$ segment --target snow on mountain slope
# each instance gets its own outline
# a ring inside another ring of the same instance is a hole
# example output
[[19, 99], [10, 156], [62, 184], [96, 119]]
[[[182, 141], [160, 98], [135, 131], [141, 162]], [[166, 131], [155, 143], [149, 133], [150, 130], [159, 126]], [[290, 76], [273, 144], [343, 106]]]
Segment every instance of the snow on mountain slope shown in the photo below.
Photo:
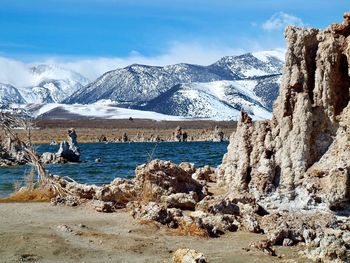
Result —
[[272, 109], [273, 103], [276, 99], [278, 95], [279, 91], [279, 87], [282, 80], [282, 75], [273, 75], [271, 76], [265, 76], [253, 79], [239, 80], [235, 81], [236, 85], [242, 86], [241, 87], [241, 89], [245, 89], [250, 90], [254, 92], [255, 96], [257, 96], [262, 104], [270, 111], [272, 112]]
[[[20, 71], [19, 76], [23, 80], [17, 81], [13, 76], [16, 72], [12, 72], [7, 78], [6, 71], [0, 74], [0, 80], [4, 83], [10, 85], [18, 91], [24, 99], [24, 103], [43, 103], [60, 102], [85, 85], [90, 81], [78, 73], [53, 65], [40, 65], [32, 67], [29, 67], [24, 64], [18, 64], [13, 70]], [[4, 100], [0, 100], [0, 102]]]
[[84, 105], [80, 104], [72, 104], [72, 105], [52, 103], [48, 104], [44, 104], [40, 107], [36, 107], [35, 110], [32, 110], [32, 113], [35, 118], [48, 118], [53, 119], [56, 112], [65, 112], [58, 118], [70, 118], [69, 114], [70, 115], [76, 115], [94, 118], [115, 119], [129, 119], [130, 117], [134, 119], [141, 119], [164, 120], [186, 120], [186, 118], [179, 116], [170, 116], [155, 112], [136, 110], [132, 109], [128, 109], [117, 107], [113, 105], [109, 105], [105, 103], [98, 103]]
[[232, 80], [253, 79], [265, 76], [272, 76], [282, 74], [283, 61], [280, 60], [280, 53], [277, 51], [267, 51], [263, 52], [250, 53], [239, 56], [225, 57], [213, 64], [208, 66], [202, 66], [187, 64], [179, 64], [162, 67], [139, 65], [135, 64], [122, 69], [114, 70], [106, 73], [95, 81], [77, 91], [63, 102], [68, 104], [75, 103], [92, 103], [102, 99], [109, 99], [120, 102], [122, 104], [137, 105], [141, 105], [153, 99], [172, 88], [173, 86], [184, 83], [201, 82], [210, 82], [220, 80]]
[[271, 75], [281, 74], [284, 63], [281, 59], [281, 54], [277, 51], [267, 51], [261, 52], [249, 53], [238, 56], [230, 56], [224, 57], [215, 63], [209, 66], [214, 69], [223, 70], [232, 74], [233, 79], [244, 79], [264, 76]]
[[28, 87], [20, 89], [18, 89], [21, 94], [27, 103], [51, 103], [55, 102], [51, 95], [50, 91], [46, 88], [38, 86], [33, 86], [35, 87]]
[[167, 90], [173, 86], [180, 83], [185, 83], [197, 81], [210, 81], [223, 79], [220, 75], [210, 72], [206, 67], [186, 64], [180, 64], [163, 67], [150, 66], [134, 64], [125, 68], [108, 72], [87, 86], [82, 88], [65, 101], [65, 103], [92, 103], [102, 99], [109, 99], [125, 103], [141, 103], [154, 98]]
[[25, 103], [25, 100], [24, 99], [16, 88], [11, 85], [7, 84], [4, 84], [0, 83], [0, 106], [2, 107], [6, 107], [10, 105], [11, 104], [21, 104]]
[[193, 118], [206, 118], [218, 120], [237, 120], [242, 109], [247, 112], [256, 120], [271, 118], [271, 114], [267, 108], [263, 106], [261, 99], [254, 93], [253, 86], [249, 89], [243, 86], [242, 84], [235, 81], [214, 81], [216, 82], [183, 84], [177, 85], [165, 93], [147, 103], [147, 104], [138, 108], [142, 109], [159, 112], [164, 114], [175, 115]]
[[[20, 90], [23, 94], [27, 94], [33, 92], [34, 94], [33, 96], [29, 96], [23, 95], [26, 99], [27, 103], [42, 103], [61, 102], [76, 91], [89, 83], [88, 79], [77, 73], [69, 70], [64, 69], [54, 65], [41, 65], [30, 68], [30, 70], [33, 76], [32, 85], [20, 88]], [[42, 89], [38, 89], [39, 86]]]

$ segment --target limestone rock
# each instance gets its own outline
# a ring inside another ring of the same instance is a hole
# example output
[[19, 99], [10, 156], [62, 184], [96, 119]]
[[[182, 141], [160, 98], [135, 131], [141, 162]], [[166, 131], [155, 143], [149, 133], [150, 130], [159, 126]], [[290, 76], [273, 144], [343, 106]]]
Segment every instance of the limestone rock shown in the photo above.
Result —
[[144, 200], [161, 202], [162, 195], [168, 197], [169, 195], [182, 193], [189, 194], [192, 192], [196, 194], [196, 201], [202, 199], [205, 194], [203, 185], [193, 179], [190, 173], [173, 163], [169, 161], [154, 160], [147, 164], [141, 165], [136, 168], [135, 189], [138, 193], [139, 199]]
[[220, 184], [227, 187], [231, 191], [243, 191], [252, 193], [257, 200], [267, 208], [300, 209], [321, 208], [342, 209], [350, 202], [350, 152], [350, 103], [350, 77], [349, 73], [350, 53], [350, 36], [349, 14], [346, 14], [344, 23], [324, 30], [288, 27], [284, 33], [288, 44], [283, 79], [279, 96], [274, 105], [272, 121], [253, 122], [247, 114], [242, 112], [241, 118], [236, 131], [231, 137], [228, 152], [223, 158], [223, 162], [217, 173]]
[[76, 206], [80, 205], [81, 202], [79, 197], [75, 196], [68, 195], [63, 197], [57, 196], [51, 199], [50, 201], [51, 205], [65, 205], [73, 207]]
[[185, 162], [183, 162], [179, 164], [179, 167], [187, 172], [187, 173], [192, 174], [196, 172], [197, 170], [197, 169], [193, 163]]
[[188, 137], [188, 136], [187, 132], [183, 131], [182, 128], [183, 127], [178, 126], [173, 133], [173, 140], [175, 141], [182, 142], [186, 142]]
[[193, 210], [195, 207], [198, 201], [198, 195], [194, 192], [191, 192], [187, 193], [179, 193], [171, 194], [167, 196], [162, 196], [161, 201], [167, 204], [168, 207], [179, 208], [179, 209], [188, 210]]
[[207, 182], [215, 182], [216, 180], [215, 173], [215, 169], [211, 167], [208, 165], [205, 166], [200, 168], [199, 168], [193, 173], [192, 178], [196, 180], [203, 180]]
[[349, 262], [350, 257], [349, 244], [344, 242], [344, 241], [341, 237], [337, 237], [332, 234], [325, 234], [317, 238], [314, 243], [309, 245], [309, 246], [303, 253], [306, 257], [315, 261], [343, 263]]
[[27, 163], [27, 161], [25, 157], [25, 153], [23, 151], [23, 146], [17, 141], [10, 138], [8, 138], [4, 139], [0, 138], [0, 166], [10, 166], [21, 165]]
[[217, 126], [215, 126], [215, 128], [213, 132], [212, 139], [213, 142], [223, 142], [224, 140], [224, 132]]
[[73, 231], [73, 229], [71, 227], [64, 224], [61, 224], [56, 227], [58, 231], [68, 233], [72, 233]]
[[100, 187], [96, 189], [95, 198], [102, 201], [115, 203], [117, 206], [122, 207], [126, 206], [127, 203], [134, 200], [136, 197], [136, 192], [134, 188], [134, 185], [132, 181], [119, 178], [116, 178], [111, 184]]
[[60, 147], [56, 155], [59, 158], [61, 158], [69, 162], [79, 162], [80, 156], [80, 152], [77, 141], [77, 135], [74, 129], [68, 129], [68, 142], [64, 141], [60, 144]]
[[174, 228], [178, 227], [179, 223], [178, 220], [182, 215], [182, 214], [181, 210], [177, 209], [170, 209], [165, 206], [166, 205], [156, 203], [154, 202], [150, 202], [147, 204], [139, 206], [141, 207], [135, 208], [132, 212], [132, 216], [140, 220], [149, 221], [155, 221], [160, 223], [164, 225], [168, 225], [169, 227]]
[[203, 254], [192, 249], [179, 249], [175, 251], [175, 252], [172, 259], [173, 263], [203, 263], [207, 262]]
[[113, 202], [106, 202], [99, 200], [94, 200], [90, 203], [97, 212], [110, 213], [115, 211], [115, 210]]
[[67, 191], [72, 195], [76, 196], [80, 198], [87, 199], [93, 199], [96, 197], [96, 193], [99, 189], [100, 188], [94, 185], [90, 185], [80, 184], [75, 182], [71, 182], [64, 185], [64, 186]]
[[200, 228], [206, 230], [209, 236], [214, 237], [220, 236], [221, 235], [227, 231], [235, 231], [239, 228], [240, 224], [237, 217], [233, 215], [227, 214], [218, 214], [214, 215], [206, 212], [200, 211], [195, 211], [190, 214], [192, 219], [194, 219], [194, 223]]
[[127, 133], [124, 132], [122, 136], [122, 142], [128, 142], [129, 140]]
[[54, 153], [48, 152], [46, 152], [41, 155], [41, 160], [44, 164], [48, 164], [53, 163], [51, 164], [58, 163], [63, 163], [66, 161], [62, 158], [56, 157], [58, 156]]
[[51, 163], [56, 163], [75, 162], [79, 162], [80, 158], [80, 152], [79, 147], [77, 141], [77, 135], [74, 129], [72, 128], [68, 130], [68, 142], [66, 141], [61, 142], [60, 145], [58, 152], [54, 154], [54, 153], [47, 152], [43, 153], [41, 157], [41, 161], [46, 164]]

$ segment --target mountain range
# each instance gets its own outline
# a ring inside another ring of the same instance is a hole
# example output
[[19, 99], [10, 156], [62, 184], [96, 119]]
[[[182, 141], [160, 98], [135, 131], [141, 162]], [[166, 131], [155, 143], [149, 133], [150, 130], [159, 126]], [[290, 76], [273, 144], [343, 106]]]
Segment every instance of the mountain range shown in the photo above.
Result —
[[[279, 50], [249, 53], [238, 56], [227, 56], [208, 66], [195, 65], [183, 63], [161, 67], [135, 64], [107, 72], [92, 82], [80, 74], [54, 65], [40, 65], [28, 68], [31, 78], [31, 85], [22, 87], [16, 87], [10, 83], [0, 83], [0, 101], [1, 105], [16, 104], [39, 104], [60, 103], [58, 107], [71, 104], [97, 104], [102, 101], [101, 105], [105, 105], [108, 100], [108, 107], [135, 109], [139, 111], [148, 111], [190, 118], [200, 118], [222, 120], [236, 120], [241, 110], [245, 110], [256, 119], [265, 119], [270, 117], [273, 102], [277, 96], [284, 62], [284, 53]], [[54, 110], [55, 106], [45, 107]], [[45, 116], [49, 116], [47, 111]]]

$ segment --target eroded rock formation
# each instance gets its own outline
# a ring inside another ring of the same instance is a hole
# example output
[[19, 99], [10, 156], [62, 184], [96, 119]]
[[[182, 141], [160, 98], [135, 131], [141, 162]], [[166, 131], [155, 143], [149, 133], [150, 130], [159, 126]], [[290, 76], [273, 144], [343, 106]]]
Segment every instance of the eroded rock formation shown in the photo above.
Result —
[[3, 139], [0, 138], [0, 166], [14, 166], [23, 164], [27, 163], [27, 161], [25, 157], [25, 153], [23, 151], [23, 147], [19, 142], [8, 137], [9, 138]]
[[350, 77], [349, 73], [350, 55], [350, 15], [346, 13], [343, 24], [333, 25], [325, 30], [309, 29], [290, 27], [286, 29], [285, 35], [288, 45], [284, 74], [279, 96], [274, 106], [272, 120], [253, 123], [250, 117], [243, 112], [236, 133], [232, 136], [228, 149], [218, 173], [219, 181], [233, 191], [250, 192], [267, 208], [279, 207], [283, 206], [288, 209], [297, 209], [319, 207], [337, 208], [349, 204], [350, 196], [350, 108], [349, 104], [350, 92]]
[[47, 152], [43, 153], [42, 157], [41, 158], [44, 163], [53, 163], [74, 162], [79, 162], [80, 158], [80, 152], [79, 147], [77, 141], [77, 135], [74, 129], [72, 128], [67, 130], [68, 136], [68, 142], [66, 141], [61, 142], [60, 145], [59, 149], [57, 153], [53, 153]]
[[212, 136], [212, 141], [217, 142], [223, 142], [224, 140], [224, 132], [217, 126], [215, 126]]
[[186, 142], [188, 137], [188, 136], [187, 132], [183, 131], [182, 127], [178, 126], [173, 133], [173, 140], [175, 141], [182, 142]]

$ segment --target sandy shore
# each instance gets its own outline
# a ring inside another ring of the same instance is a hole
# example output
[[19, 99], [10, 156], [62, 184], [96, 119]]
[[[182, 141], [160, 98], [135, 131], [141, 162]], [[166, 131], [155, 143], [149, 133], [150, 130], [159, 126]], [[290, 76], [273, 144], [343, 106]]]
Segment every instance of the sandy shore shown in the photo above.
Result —
[[170, 262], [174, 251], [179, 248], [192, 248], [204, 253], [210, 262], [306, 262], [297, 258], [297, 248], [277, 248], [278, 255], [286, 255], [281, 259], [269, 256], [248, 246], [254, 240], [262, 239], [264, 237], [256, 234], [241, 232], [229, 233], [219, 238], [201, 238], [176, 235], [167, 228], [151, 224], [141, 225], [126, 212], [107, 214], [99, 213], [83, 206], [74, 208], [68, 207], [54, 207], [47, 203], [9, 203], [0, 205], [0, 262]]

